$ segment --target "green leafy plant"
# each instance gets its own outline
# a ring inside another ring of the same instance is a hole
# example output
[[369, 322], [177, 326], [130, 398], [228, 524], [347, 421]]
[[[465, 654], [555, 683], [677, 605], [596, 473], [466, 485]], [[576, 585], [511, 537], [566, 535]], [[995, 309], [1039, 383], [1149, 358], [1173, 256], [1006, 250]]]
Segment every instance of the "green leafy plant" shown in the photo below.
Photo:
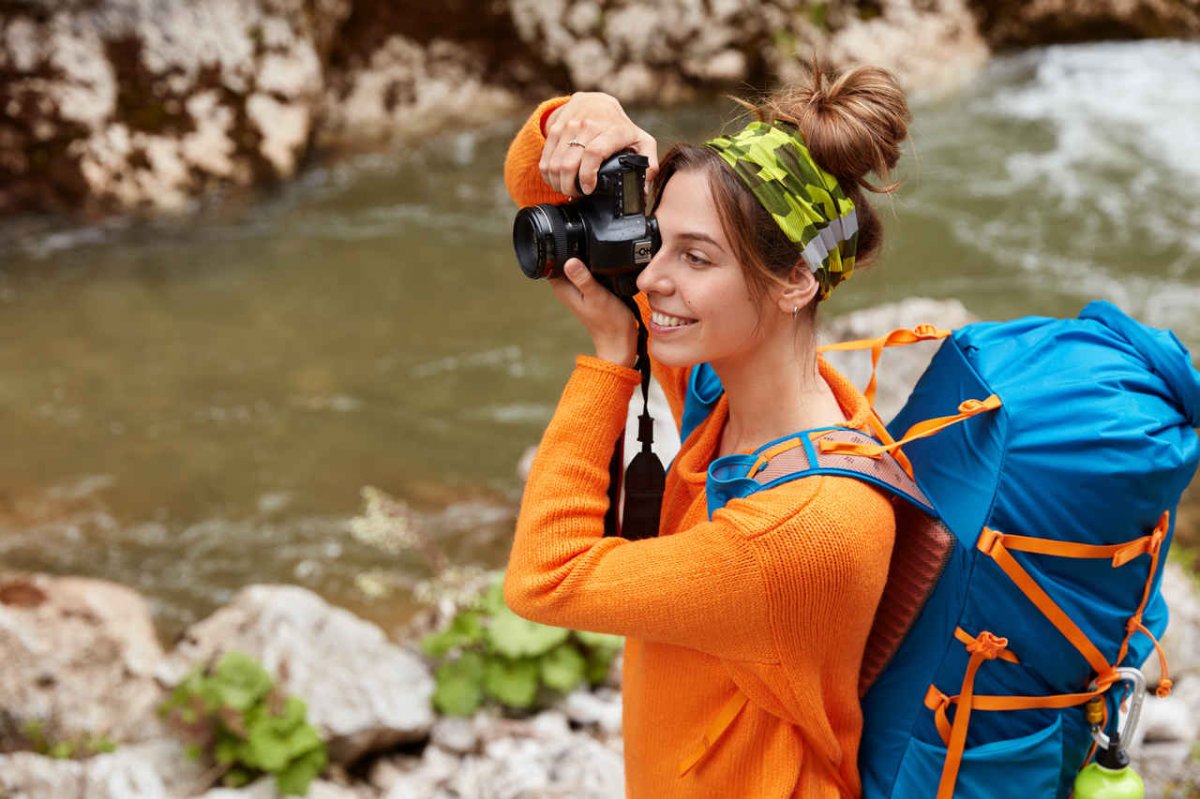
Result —
[[433, 700], [438, 711], [450, 715], [469, 715], [490, 699], [509, 709], [527, 711], [544, 704], [556, 694], [565, 694], [586, 681], [593, 686], [605, 682], [623, 639], [617, 636], [572, 630], [533, 623], [513, 613], [504, 603], [501, 578], [495, 578], [480, 598], [463, 606], [444, 628], [425, 637], [420, 644], [427, 655], [438, 662]]
[[42, 755], [56, 759], [83, 759], [99, 754], [110, 753], [116, 750], [116, 744], [108, 736], [101, 734], [65, 735], [56, 721], [52, 719], [30, 719], [21, 726], [20, 735], [25, 748]]
[[195, 759], [207, 758], [216, 764], [226, 786], [239, 787], [265, 774], [273, 774], [279, 793], [286, 795], [305, 795], [311, 782], [327, 765], [326, 746], [306, 717], [306, 705], [301, 699], [284, 696], [276, 687], [270, 675], [252, 656], [238, 652], [228, 652], [211, 668], [198, 667], [189, 673], [159, 708], [159, 712], [186, 743], [189, 755]]

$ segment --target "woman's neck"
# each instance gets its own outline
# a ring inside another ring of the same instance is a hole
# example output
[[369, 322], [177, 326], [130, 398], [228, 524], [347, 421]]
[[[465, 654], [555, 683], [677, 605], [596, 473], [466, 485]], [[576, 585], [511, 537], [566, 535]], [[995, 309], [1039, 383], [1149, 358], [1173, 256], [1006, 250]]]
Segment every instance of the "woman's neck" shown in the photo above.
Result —
[[801, 430], [844, 423], [846, 417], [831, 389], [818, 372], [816, 353], [811, 349], [801, 351], [789, 341], [783, 346], [760, 349], [753, 357], [740, 359], [732, 363], [714, 363], [713, 367], [721, 381], [728, 399], [728, 416], [717, 456], [753, 450], [773, 440]]

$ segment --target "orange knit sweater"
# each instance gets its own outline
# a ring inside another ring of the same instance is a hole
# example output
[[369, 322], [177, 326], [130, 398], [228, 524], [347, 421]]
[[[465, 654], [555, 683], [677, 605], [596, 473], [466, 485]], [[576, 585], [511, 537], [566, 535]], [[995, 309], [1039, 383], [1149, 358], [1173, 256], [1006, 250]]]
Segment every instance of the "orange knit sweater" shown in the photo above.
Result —
[[[715, 456], [728, 412], [725, 398], [684, 444], [668, 473], [659, 538], [637, 541], [603, 537], [609, 459], [639, 377], [637, 371], [581, 355], [535, 457], [522, 504], [504, 586], [506, 601], [516, 613], [540, 623], [626, 635], [622, 692], [627, 796], [636, 799], [713, 798], [856, 797], [861, 792], [856, 760], [862, 722], [856, 684], [864, 647], [885, 580], [895, 531], [891, 504], [883, 494], [853, 478], [824, 476], [801, 479], [731, 502], [708, 521], [705, 494], [706, 469]], [[536, 166], [543, 142], [542, 119], [564, 98], [539, 106], [511, 146], [504, 170], [509, 192], [519, 205], [565, 201], [542, 182]], [[870, 409], [861, 393], [822, 360], [820, 370], [853, 427], [864, 428]], [[654, 366], [678, 425], [688, 370]]]

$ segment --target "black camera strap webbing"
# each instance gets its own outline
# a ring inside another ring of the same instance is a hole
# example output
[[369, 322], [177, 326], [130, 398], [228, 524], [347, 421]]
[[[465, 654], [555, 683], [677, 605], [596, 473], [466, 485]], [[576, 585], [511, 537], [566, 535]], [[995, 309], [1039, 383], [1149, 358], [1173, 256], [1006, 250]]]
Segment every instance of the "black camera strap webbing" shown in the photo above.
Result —
[[634, 540], [658, 536], [662, 501], [665, 483], [665, 471], [661, 461], [653, 450], [653, 420], [649, 413], [648, 402], [651, 373], [648, 351], [648, 332], [635, 303], [630, 297], [623, 297], [624, 302], [633, 310], [638, 326], [636, 367], [641, 374], [643, 408], [638, 420], [638, 439], [642, 447], [631, 461], [624, 475], [625, 498], [621, 520], [618, 525], [616, 510], [622, 487], [621, 475], [624, 459], [624, 430], [617, 440], [610, 466], [609, 508], [605, 518], [605, 536], [617, 535]]

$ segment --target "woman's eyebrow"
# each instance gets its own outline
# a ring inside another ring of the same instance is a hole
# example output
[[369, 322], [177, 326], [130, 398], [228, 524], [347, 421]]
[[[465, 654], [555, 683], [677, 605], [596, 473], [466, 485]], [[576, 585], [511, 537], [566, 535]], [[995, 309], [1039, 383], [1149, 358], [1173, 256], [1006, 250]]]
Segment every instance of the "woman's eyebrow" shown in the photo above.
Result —
[[710, 236], [702, 232], [696, 231], [687, 231], [679, 234], [677, 238], [705, 242], [714, 246], [719, 250], [723, 250], [720, 244]]

